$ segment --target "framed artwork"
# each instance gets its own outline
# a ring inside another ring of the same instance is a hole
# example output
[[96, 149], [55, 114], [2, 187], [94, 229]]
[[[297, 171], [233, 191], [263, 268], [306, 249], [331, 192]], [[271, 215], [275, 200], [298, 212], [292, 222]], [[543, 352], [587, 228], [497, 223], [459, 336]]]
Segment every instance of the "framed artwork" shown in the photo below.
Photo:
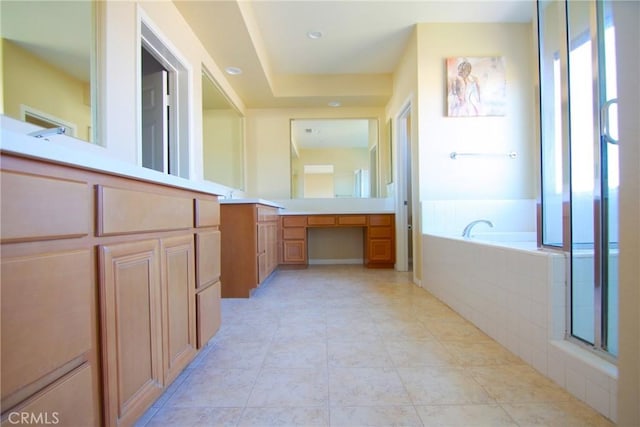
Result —
[[506, 82], [504, 57], [452, 57], [446, 59], [447, 80], [448, 84], [447, 99], [447, 116], [454, 117], [504, 116], [506, 101]]

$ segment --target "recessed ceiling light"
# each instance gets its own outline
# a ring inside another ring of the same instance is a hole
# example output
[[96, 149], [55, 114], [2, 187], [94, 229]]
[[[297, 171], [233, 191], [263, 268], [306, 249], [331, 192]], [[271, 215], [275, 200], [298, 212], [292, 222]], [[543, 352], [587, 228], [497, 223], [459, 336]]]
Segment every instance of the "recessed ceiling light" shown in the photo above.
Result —
[[330, 101], [328, 104], [328, 106], [333, 107], [340, 107], [342, 105], [340, 101]]
[[307, 37], [314, 40], [319, 39], [323, 37], [323, 33], [320, 31], [310, 31], [307, 33]]
[[243, 71], [241, 68], [237, 67], [230, 66], [225, 68], [225, 72], [230, 75], [239, 75], [243, 73]]

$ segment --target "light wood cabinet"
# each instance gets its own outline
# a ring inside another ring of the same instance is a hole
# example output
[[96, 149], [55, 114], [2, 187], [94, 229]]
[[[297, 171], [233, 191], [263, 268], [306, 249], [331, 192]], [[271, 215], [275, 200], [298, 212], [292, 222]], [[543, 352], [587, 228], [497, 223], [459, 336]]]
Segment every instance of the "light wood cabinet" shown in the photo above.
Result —
[[162, 317], [160, 275], [160, 256], [159, 243], [156, 239], [147, 241], [100, 246], [101, 282], [101, 299], [103, 327], [105, 400], [108, 425], [130, 425], [162, 392], [163, 386], [162, 347]]
[[393, 268], [395, 261], [395, 216], [391, 214], [314, 214], [312, 215], [282, 215], [280, 220], [281, 238], [280, 263], [284, 265], [292, 265], [304, 266], [308, 265], [307, 246], [307, 229], [317, 227], [321, 228], [360, 227], [364, 228], [364, 265], [370, 268]]
[[365, 266], [372, 268], [393, 268], [395, 261], [395, 216], [392, 214], [374, 214], [369, 216], [368, 220], [369, 224], [365, 232]]
[[11, 425], [8, 413], [22, 411], [46, 415], [50, 424], [77, 426], [132, 426], [189, 363], [220, 327], [220, 220], [219, 203], [215, 195], [16, 156], [2, 152], [1, 158], [1, 200], [2, 254], [0, 274], [1, 298], [1, 401], [3, 425]]
[[251, 291], [265, 281], [278, 266], [278, 222], [279, 214], [277, 208], [254, 203], [221, 204], [221, 231], [222, 237], [221, 272], [222, 298], [245, 298], [250, 296]]
[[3, 156], [0, 181], [2, 254], [0, 270], [0, 361], [2, 425], [13, 425], [7, 416], [13, 412], [29, 412], [61, 424], [91, 426], [101, 424], [99, 384], [96, 294], [96, 253], [83, 245], [81, 241], [92, 233], [92, 216], [91, 188], [87, 181], [78, 177], [54, 176], [10, 166]]
[[161, 240], [161, 261], [162, 273], [161, 277], [162, 291], [163, 359], [165, 384], [171, 383], [195, 356], [197, 351], [194, 289], [195, 291], [195, 253], [192, 233], [184, 236], [169, 238]]
[[207, 201], [196, 200], [196, 226], [198, 230], [196, 234], [196, 263], [197, 267], [196, 282], [196, 321], [197, 349], [202, 348], [215, 334], [221, 326], [221, 309], [220, 305], [221, 291], [220, 277], [221, 273], [221, 233], [219, 229], [220, 219], [220, 206], [217, 201], [213, 204]]
[[221, 292], [221, 285], [219, 280], [213, 284], [200, 292], [196, 296], [196, 301], [198, 324], [197, 338], [198, 342], [198, 348], [203, 347], [215, 334], [221, 325], [221, 318], [220, 314], [221, 310], [220, 304]]

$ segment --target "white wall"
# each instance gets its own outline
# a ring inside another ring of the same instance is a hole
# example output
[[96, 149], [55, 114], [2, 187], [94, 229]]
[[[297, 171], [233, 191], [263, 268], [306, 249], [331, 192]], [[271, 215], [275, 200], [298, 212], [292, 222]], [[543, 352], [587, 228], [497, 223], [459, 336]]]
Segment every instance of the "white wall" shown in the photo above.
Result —
[[640, 167], [640, 84], [638, 77], [640, 70], [640, 51], [637, 44], [640, 39], [640, 2], [614, 1], [614, 22], [616, 26], [617, 73], [618, 81], [619, 109], [620, 161], [621, 180], [620, 187], [620, 227], [621, 231], [620, 242], [619, 301], [620, 309], [619, 324], [620, 348], [618, 362], [619, 376], [618, 387], [618, 423], [622, 426], [640, 426], [640, 345], [640, 252]]
[[[535, 160], [537, 153], [534, 128], [535, 116], [533, 45], [531, 24], [419, 24], [418, 29], [418, 57], [420, 176], [420, 200], [471, 199], [535, 199]], [[447, 79], [445, 65], [446, 57], [466, 57], [470, 56], [504, 56], [506, 63], [506, 113], [504, 117], [477, 117], [455, 118], [446, 116]], [[506, 153], [515, 151], [518, 157], [514, 160], [504, 157], [467, 158], [452, 160], [448, 155], [452, 152]]]
[[[139, 114], [138, 103], [139, 57], [140, 53], [139, 28], [140, 19], [144, 17], [145, 21], [188, 70], [189, 90], [189, 125], [190, 179], [200, 182], [203, 178], [202, 121], [202, 68], [203, 64], [230, 99], [243, 114], [245, 108], [243, 103], [230, 87], [223, 73], [213, 61], [173, 3], [169, 1], [137, 1], [115, 2], [98, 2], [100, 18], [103, 23], [99, 37], [99, 64], [101, 131], [98, 143], [106, 148], [110, 154], [128, 163], [138, 164]], [[219, 185], [220, 193], [226, 192], [226, 186]]]

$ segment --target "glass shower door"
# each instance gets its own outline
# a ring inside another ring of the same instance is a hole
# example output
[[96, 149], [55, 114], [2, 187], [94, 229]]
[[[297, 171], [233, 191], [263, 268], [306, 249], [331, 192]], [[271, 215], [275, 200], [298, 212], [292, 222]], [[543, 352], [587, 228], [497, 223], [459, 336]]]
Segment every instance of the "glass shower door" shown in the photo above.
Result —
[[615, 65], [615, 31], [608, 2], [567, 1], [570, 159], [571, 239], [571, 336], [616, 355], [617, 351], [617, 315], [618, 167]]
[[601, 208], [603, 213], [602, 228], [602, 256], [604, 260], [602, 264], [602, 293], [603, 327], [602, 347], [613, 355], [617, 355], [618, 351], [618, 214], [619, 163], [618, 140], [615, 30], [610, 2], [597, 2], [597, 8], [599, 43], [599, 59], [598, 63], [600, 75], [599, 79], [600, 131], [600, 144], [602, 169], [601, 190]]

